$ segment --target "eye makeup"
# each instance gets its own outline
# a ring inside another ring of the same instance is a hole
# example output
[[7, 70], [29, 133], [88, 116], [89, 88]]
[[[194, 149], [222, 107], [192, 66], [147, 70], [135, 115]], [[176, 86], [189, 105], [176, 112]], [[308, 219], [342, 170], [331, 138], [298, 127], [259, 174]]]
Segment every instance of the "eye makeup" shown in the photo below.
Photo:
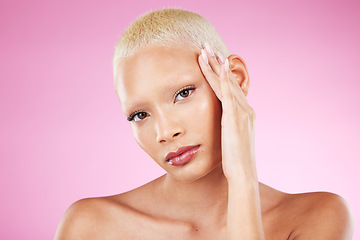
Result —
[[[134, 121], [139, 121], [141, 120], [148, 116], [149, 116], [149, 114], [141, 110], [137, 110], [139, 111], [136, 111], [133, 113], [129, 115], [131, 116], [127, 117], [128, 122], [129, 121], [133, 121], [136, 116], [140, 119], [140, 120], [136, 120]], [[145, 116], [144, 118], [140, 117], [140, 115], [141, 113], [145, 114], [142, 116]]]
[[[179, 96], [183, 97], [180, 100], [187, 98], [188, 97], [189, 97], [196, 88], [195, 85], [188, 85], [190, 86], [186, 86], [176, 91], [173, 97], [173, 101], [174, 103], [178, 101], [180, 101], [175, 99]], [[144, 119], [149, 116], [150, 116], [149, 114], [142, 110], [138, 110], [130, 114], [129, 118], [128, 116], [127, 119], [128, 121], [132, 121], [134, 120], [135, 122], [140, 121]], [[180, 94], [187, 91], [187, 95], [186, 96], [182, 96]]]
[[173, 99], [174, 97], [174, 103], [176, 99], [182, 92], [189, 91], [187, 92], [191, 91], [186, 97], [182, 97], [185, 98], [186, 98], [191, 95], [193, 90], [197, 89], [195, 87], [195, 85], [188, 85], [190, 86], [186, 86], [182, 88], [175, 92]]

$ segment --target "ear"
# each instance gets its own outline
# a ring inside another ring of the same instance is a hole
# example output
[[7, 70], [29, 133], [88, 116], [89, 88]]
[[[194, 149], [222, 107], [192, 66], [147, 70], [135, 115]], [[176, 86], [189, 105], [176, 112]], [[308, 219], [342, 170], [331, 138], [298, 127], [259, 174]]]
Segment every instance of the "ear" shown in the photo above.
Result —
[[236, 55], [233, 54], [228, 57], [229, 64], [229, 68], [230, 70], [233, 74], [238, 83], [242, 89], [242, 92], [243, 90], [245, 96], [247, 96], [250, 86], [249, 76], [247, 68], [244, 61], [237, 55]]

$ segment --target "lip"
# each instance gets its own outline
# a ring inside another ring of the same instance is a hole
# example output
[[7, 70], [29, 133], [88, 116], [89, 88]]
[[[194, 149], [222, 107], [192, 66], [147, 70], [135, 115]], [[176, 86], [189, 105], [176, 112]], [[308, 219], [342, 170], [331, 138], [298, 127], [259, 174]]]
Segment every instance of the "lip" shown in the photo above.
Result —
[[175, 152], [170, 152], [166, 155], [165, 159], [168, 163], [171, 159], [172, 164], [170, 165], [177, 166], [182, 165], [186, 163], [191, 160], [191, 159], [196, 153], [200, 147], [200, 145], [192, 145], [190, 146], [186, 146], [178, 148]]

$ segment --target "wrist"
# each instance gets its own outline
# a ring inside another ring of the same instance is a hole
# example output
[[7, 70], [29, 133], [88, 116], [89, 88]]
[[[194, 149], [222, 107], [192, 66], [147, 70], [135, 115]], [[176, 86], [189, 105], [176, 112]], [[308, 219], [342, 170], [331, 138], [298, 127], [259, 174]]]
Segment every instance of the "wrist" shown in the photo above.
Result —
[[233, 173], [231, 174], [225, 174], [226, 177], [229, 185], [239, 185], [243, 184], [245, 185], [254, 184], [254, 183], [258, 184], [258, 180], [257, 176], [256, 171], [233, 171]]
[[228, 178], [227, 180], [229, 189], [232, 188], [233, 188], [240, 189], [238, 188], [245, 189], [258, 189], [259, 182], [258, 182], [257, 178], [253, 177], [239, 177], [235, 178]]

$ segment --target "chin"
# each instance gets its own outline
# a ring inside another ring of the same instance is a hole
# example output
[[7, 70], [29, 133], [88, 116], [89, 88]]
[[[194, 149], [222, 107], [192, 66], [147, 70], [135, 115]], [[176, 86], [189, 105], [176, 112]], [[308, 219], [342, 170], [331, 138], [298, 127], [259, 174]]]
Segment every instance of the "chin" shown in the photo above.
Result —
[[172, 169], [172, 171], [167, 171], [167, 175], [177, 181], [188, 183], [191, 183], [206, 177], [207, 176], [212, 173], [213, 173], [217, 172], [214, 170], [220, 170], [222, 171], [221, 161], [216, 163], [210, 164], [203, 164], [203, 163], [199, 161], [197, 162], [190, 162], [182, 166], [178, 169]]

